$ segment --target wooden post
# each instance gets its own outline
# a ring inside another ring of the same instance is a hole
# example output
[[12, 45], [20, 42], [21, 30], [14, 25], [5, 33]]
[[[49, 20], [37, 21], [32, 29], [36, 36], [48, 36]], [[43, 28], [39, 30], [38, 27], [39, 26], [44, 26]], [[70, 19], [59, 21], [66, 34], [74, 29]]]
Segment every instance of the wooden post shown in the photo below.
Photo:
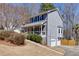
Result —
[[33, 27], [33, 35], [34, 33], [34, 25]]
[[26, 29], [26, 30], [28, 34], [28, 26]]
[[41, 26], [41, 37], [42, 35], [42, 24]]

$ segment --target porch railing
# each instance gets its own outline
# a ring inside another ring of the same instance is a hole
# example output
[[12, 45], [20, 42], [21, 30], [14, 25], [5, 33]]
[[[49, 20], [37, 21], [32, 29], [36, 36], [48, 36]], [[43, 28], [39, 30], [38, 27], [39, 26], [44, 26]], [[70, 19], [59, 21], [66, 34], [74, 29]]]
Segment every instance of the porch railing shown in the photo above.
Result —
[[44, 35], [46, 34], [45, 31], [40, 32], [42, 31], [29, 31], [29, 33], [31, 33], [41, 35], [41, 32], [43, 36]]

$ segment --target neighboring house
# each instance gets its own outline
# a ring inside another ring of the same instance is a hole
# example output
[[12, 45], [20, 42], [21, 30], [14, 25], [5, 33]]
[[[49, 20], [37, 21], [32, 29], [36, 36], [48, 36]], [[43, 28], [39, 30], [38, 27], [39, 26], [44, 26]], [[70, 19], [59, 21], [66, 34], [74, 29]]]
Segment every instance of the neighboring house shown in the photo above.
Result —
[[41, 36], [42, 36], [43, 40], [43, 42], [47, 44], [49, 46], [54, 46], [61, 45], [60, 40], [61, 37], [62, 39], [63, 35], [63, 22], [60, 16], [58, 11], [55, 9], [54, 10], [50, 10], [39, 14], [40, 15], [32, 16], [28, 21], [27, 19], [27, 23], [22, 27], [24, 28], [26, 32], [30, 32], [38, 34]]

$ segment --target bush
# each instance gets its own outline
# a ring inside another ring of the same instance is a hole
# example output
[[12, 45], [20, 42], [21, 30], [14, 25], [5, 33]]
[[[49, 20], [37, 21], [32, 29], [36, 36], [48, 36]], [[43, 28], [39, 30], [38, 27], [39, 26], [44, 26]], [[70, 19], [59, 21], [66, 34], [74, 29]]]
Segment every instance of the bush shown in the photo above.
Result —
[[28, 34], [27, 37], [27, 39], [31, 40], [35, 42], [40, 43], [42, 42], [42, 37], [36, 34]]
[[26, 31], [25, 33], [21, 33], [24, 35], [25, 39], [27, 39], [27, 35], [28, 35]]
[[11, 31], [6, 31], [2, 30], [1, 32], [0, 30], [0, 39], [3, 40], [8, 41], [17, 45], [21, 45], [24, 44], [25, 37], [24, 36], [24, 35]]
[[15, 44], [18, 45], [23, 45], [24, 43], [25, 38], [24, 35], [16, 33], [12, 33], [14, 34], [10, 34], [12, 35], [8, 38], [11, 39], [10, 41]]
[[3, 40], [6, 38], [8, 38], [10, 35], [11, 34], [7, 31], [5, 31], [1, 30], [0, 33], [0, 39]]

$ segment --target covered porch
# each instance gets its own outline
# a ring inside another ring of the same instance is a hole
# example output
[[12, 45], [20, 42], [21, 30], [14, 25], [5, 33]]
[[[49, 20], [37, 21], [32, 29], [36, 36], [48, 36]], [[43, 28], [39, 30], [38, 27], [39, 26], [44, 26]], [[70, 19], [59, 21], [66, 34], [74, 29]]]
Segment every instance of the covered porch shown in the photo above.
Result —
[[43, 29], [44, 25], [39, 25], [35, 26], [27, 27], [26, 30], [29, 34], [30, 33], [41, 35], [45, 35], [45, 31]]
[[43, 21], [32, 23], [27, 24], [24, 26], [26, 31], [26, 32], [30, 33], [37, 34], [41, 36], [45, 36], [46, 34], [46, 20], [43, 20]]

